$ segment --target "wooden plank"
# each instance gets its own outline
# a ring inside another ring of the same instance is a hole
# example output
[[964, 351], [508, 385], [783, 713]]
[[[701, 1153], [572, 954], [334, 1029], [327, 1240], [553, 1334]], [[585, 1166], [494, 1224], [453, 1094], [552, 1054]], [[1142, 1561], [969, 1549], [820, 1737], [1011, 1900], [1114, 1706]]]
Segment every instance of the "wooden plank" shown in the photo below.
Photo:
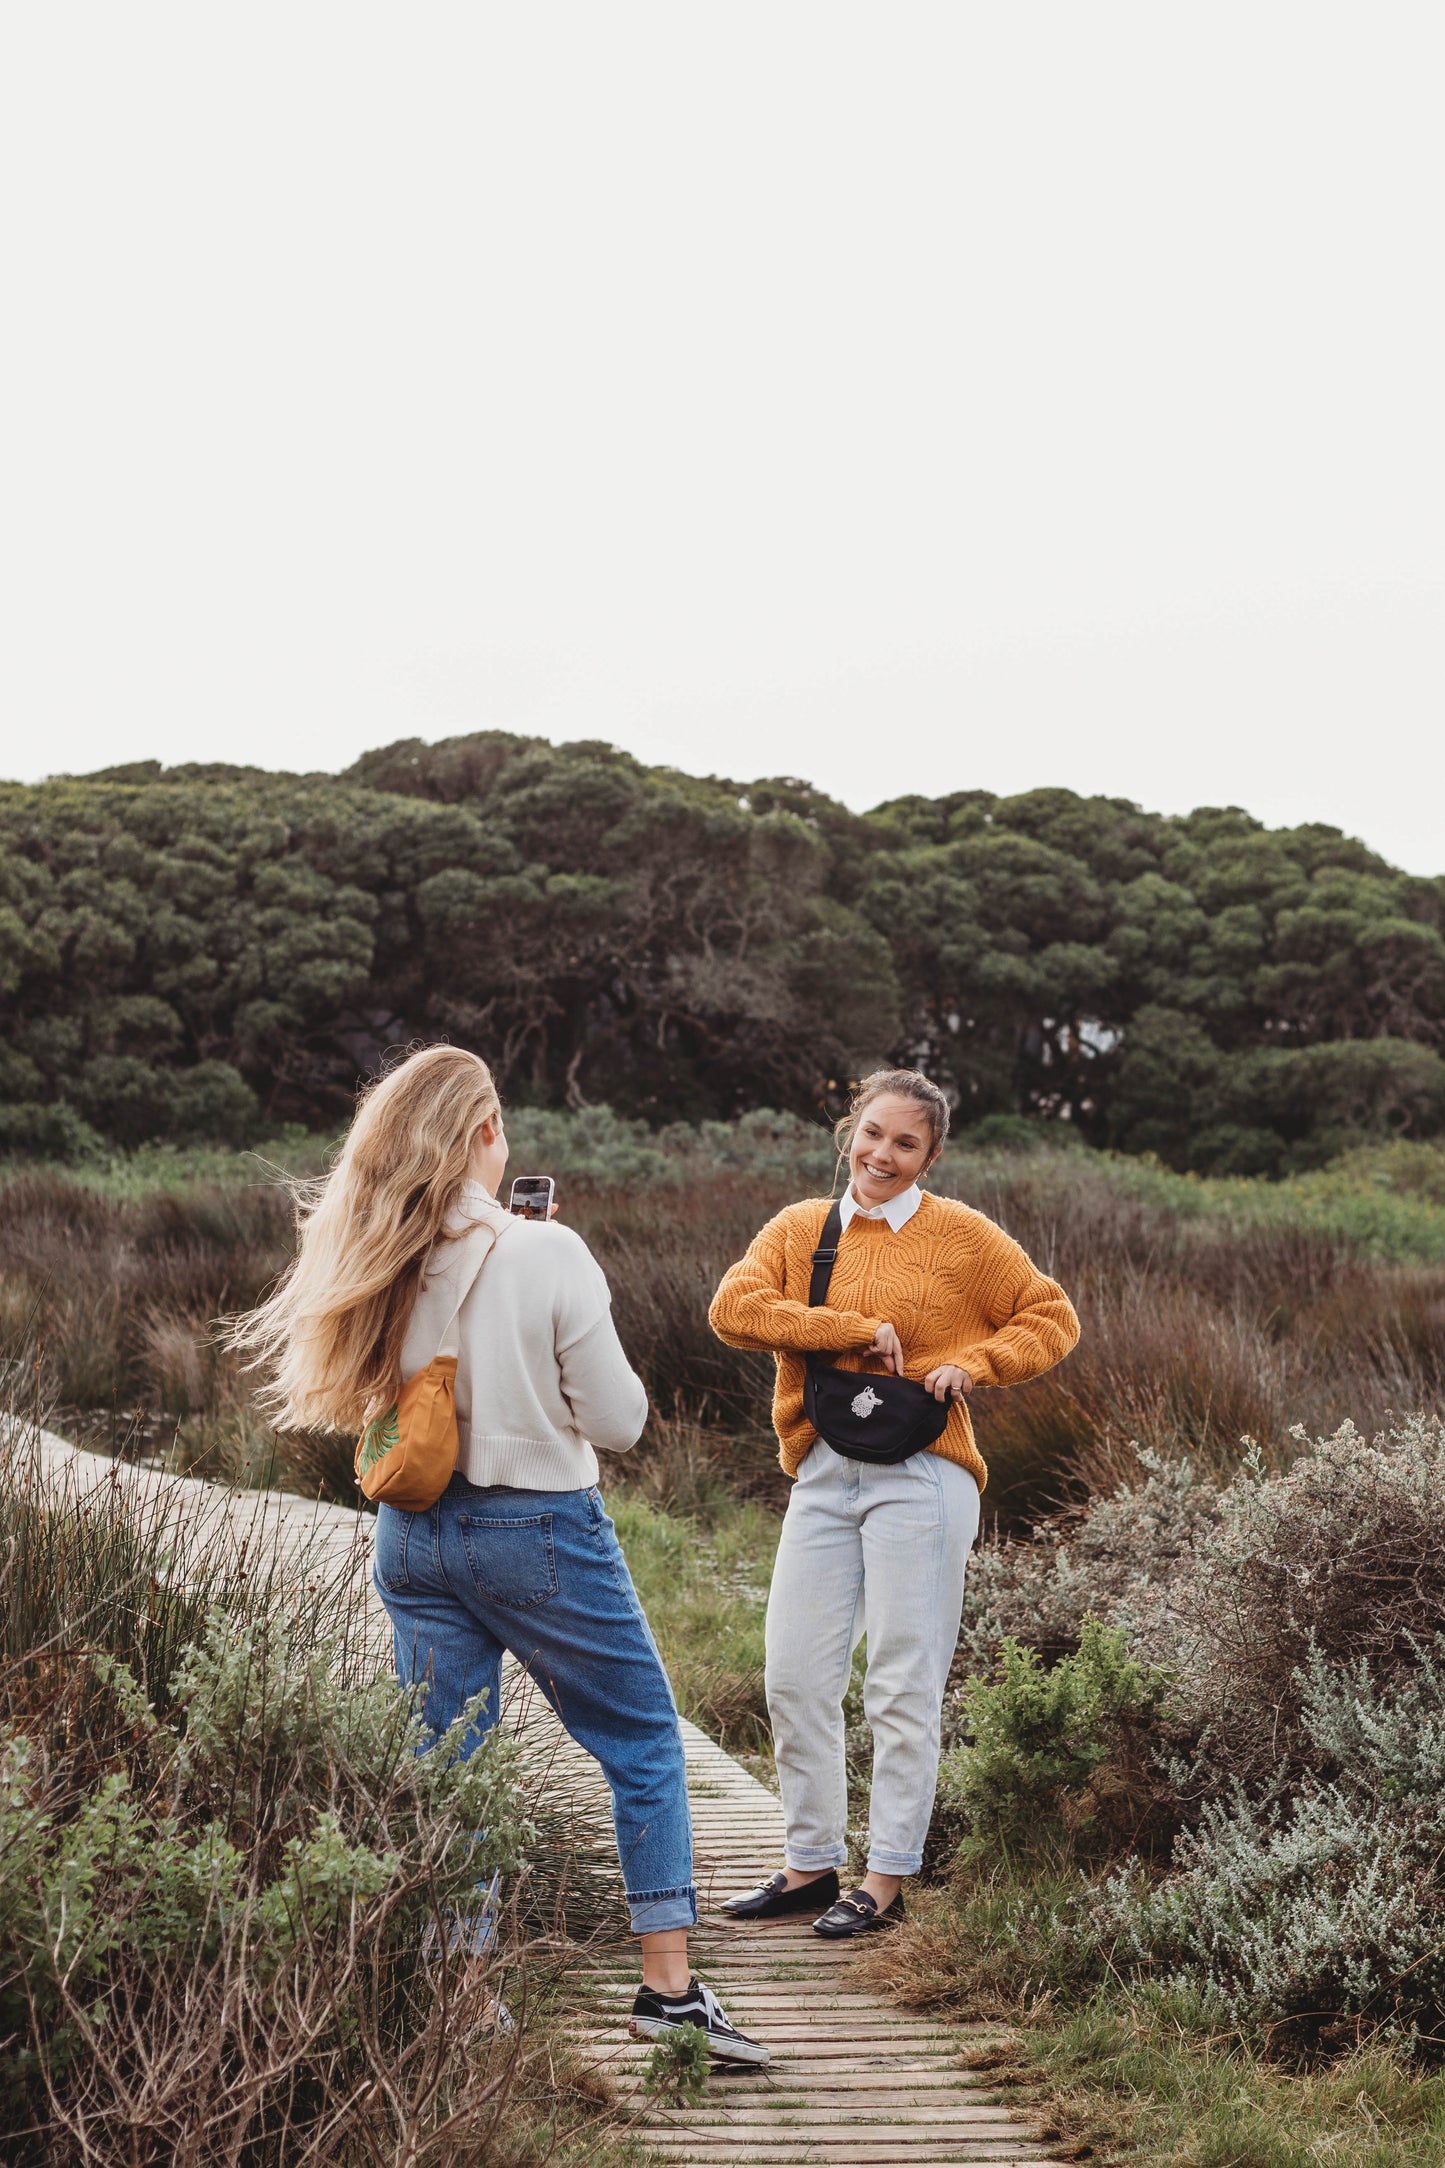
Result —
[[[833, 2132], [852, 2134], [899, 2127], [896, 2115], [845, 2114], [811, 2105], [796, 2114], [780, 2114], [763, 2106], [733, 2111], [721, 2117], [710, 2118], [698, 2111], [657, 2109], [654, 2119], [657, 2127], [685, 2128], [722, 2136], [730, 2132], [744, 2135], [760, 2129], [782, 2133], [792, 2124], [806, 2125], [807, 2131], [821, 2140]], [[941, 2110], [935, 2103], [928, 2104], [925, 2123], [913, 2126], [935, 2132], [967, 2127], [986, 2135], [1016, 2132], [1015, 2119], [1007, 2109]]]
[[948, 2164], [948, 2168], [993, 2168], [1047, 2160], [1050, 2156], [1041, 2149], [1005, 2140], [996, 2146], [953, 2138], [939, 2139], [917, 2131], [899, 2129], [881, 2145], [875, 2141], [851, 2143], [846, 2150], [821, 2148], [814, 2142], [802, 2145], [755, 2143], [704, 2147], [691, 2138], [673, 2141], [661, 2133], [643, 2132], [644, 2144], [699, 2168], [712, 2161], [776, 2164], [830, 2163], [835, 2168], [903, 2168], [912, 2163]]
[[[699, 2161], [755, 2158], [801, 2157], [827, 2162], [848, 2162], [861, 2158], [913, 2159], [915, 2147], [935, 2149], [935, 2156], [964, 2153], [981, 2160], [1015, 2157], [1022, 2151], [1031, 2151], [1035, 2158], [1046, 2157], [1043, 2148], [1032, 2146], [1016, 2132], [976, 2133], [928, 2124], [892, 2125], [880, 2129], [830, 2133], [812, 2130], [791, 2135], [785, 2130], [715, 2135], [703, 2129], [672, 2133], [650, 2124], [645, 2141], [651, 2147], [681, 2153]], [[896, 2143], [901, 2128], [906, 2128], [905, 2149]]]
[[855, 2163], [883, 2162], [894, 2168], [914, 2161], [988, 2163], [1047, 2160], [1047, 2151], [1015, 2136], [997, 2140], [979, 2139], [952, 2132], [937, 2134], [918, 2127], [860, 2136], [830, 2147], [808, 2137], [792, 2143], [784, 2133], [773, 2139], [749, 2139], [709, 2145], [698, 2133], [672, 2134], [648, 2128], [642, 2141], [651, 2149], [694, 2164], [718, 2161], [829, 2163], [831, 2168], [852, 2168]]
[[[925, 2090], [890, 2090], [835, 2093], [825, 2086], [817, 2090], [805, 2080], [795, 2086], [764, 2086], [737, 2090], [712, 2086], [694, 2112], [701, 2120], [715, 2122], [765, 2109], [781, 2123], [793, 2123], [815, 2115], [820, 2119], [855, 2119], [870, 2126], [922, 2112], [948, 2120], [955, 2104], [953, 2095]], [[1016, 2115], [1015, 2109], [999, 2104], [993, 2112], [1005, 2120]], [[616, 2072], [620, 2082], [641, 2074]]]

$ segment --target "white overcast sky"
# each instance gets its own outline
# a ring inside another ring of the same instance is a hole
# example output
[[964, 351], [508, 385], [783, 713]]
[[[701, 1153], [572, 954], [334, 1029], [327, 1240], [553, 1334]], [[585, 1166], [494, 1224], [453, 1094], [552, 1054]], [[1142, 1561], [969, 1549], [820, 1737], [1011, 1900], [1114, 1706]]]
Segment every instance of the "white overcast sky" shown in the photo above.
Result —
[[1237, 801], [1270, 821], [1333, 820], [1419, 872], [1443, 871], [1445, 492], [1445, 8], [1388, 0], [884, 3], [376, 5], [15, 2], [0, 15], [0, 773], [25, 778], [144, 757], [332, 768], [391, 738], [493, 727], [603, 739], [698, 772], [807, 775], [859, 807], [902, 792], [1065, 784], [1170, 810]]

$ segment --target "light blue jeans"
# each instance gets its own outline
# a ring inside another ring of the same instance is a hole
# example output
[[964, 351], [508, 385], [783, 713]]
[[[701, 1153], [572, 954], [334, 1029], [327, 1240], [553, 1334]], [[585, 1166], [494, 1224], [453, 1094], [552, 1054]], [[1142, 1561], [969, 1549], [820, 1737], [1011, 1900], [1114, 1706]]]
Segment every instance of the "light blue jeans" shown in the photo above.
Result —
[[937, 1785], [942, 1699], [960, 1627], [966, 1564], [979, 1527], [980, 1505], [976, 1479], [959, 1465], [927, 1450], [889, 1467], [846, 1459], [820, 1439], [804, 1459], [791, 1493], [771, 1585], [766, 1626], [766, 1690], [786, 1825], [786, 1861], [793, 1868], [811, 1872], [846, 1864], [847, 1809], [843, 1708], [855, 1645], [867, 1633], [865, 1713], [874, 1739], [868, 1865], [875, 1872], [906, 1877], [920, 1868]]
[[458, 1475], [428, 1513], [379, 1506], [374, 1580], [392, 1622], [397, 1673], [404, 1682], [424, 1681], [426, 1724], [440, 1734], [470, 1697], [485, 1688], [489, 1698], [472, 1750], [499, 1715], [501, 1657], [506, 1649], [525, 1665], [573, 1738], [598, 1760], [611, 1790], [618, 1851], [635, 1934], [693, 1926], [698, 1919], [684, 1755], [674, 1697], [611, 1523], [596, 1488], [561, 1493], [475, 1487]]

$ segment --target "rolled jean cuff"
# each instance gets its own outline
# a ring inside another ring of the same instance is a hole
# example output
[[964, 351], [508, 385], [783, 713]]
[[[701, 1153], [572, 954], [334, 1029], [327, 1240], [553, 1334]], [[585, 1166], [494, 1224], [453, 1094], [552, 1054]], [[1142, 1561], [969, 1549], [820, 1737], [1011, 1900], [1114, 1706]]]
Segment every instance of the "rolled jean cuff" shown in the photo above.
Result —
[[696, 1888], [690, 1884], [674, 1890], [628, 1894], [632, 1934], [640, 1935], [690, 1928], [697, 1924], [698, 1916]]
[[870, 1849], [867, 1862], [867, 1871], [894, 1876], [905, 1877], [917, 1874], [921, 1869], [922, 1857], [921, 1852], [907, 1853]]
[[785, 1847], [785, 1859], [788, 1867], [800, 1872], [816, 1873], [843, 1866], [847, 1860], [847, 1845], [840, 1844], [835, 1846], [814, 1847], [789, 1845]]

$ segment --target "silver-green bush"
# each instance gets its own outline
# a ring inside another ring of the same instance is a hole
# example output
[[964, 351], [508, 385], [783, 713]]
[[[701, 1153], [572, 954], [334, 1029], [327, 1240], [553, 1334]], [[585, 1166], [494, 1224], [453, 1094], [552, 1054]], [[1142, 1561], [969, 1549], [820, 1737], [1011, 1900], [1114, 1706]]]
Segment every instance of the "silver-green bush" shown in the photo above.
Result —
[[1043, 1530], [1037, 1543], [994, 1546], [973, 1578], [960, 1669], [1003, 1648], [1001, 1679], [982, 1696], [961, 1681], [952, 1697], [955, 1790], [1011, 1781], [1023, 1812], [1028, 1778], [1046, 1777], [1057, 1797], [1031, 1803], [1036, 1821], [1064, 1816], [1079, 1781], [1078, 1757], [1012, 1768], [985, 1721], [1002, 1696], [1019, 1700], [1019, 1641], [1053, 1660], [1052, 1671], [1028, 1667], [1029, 1708], [1053, 1708], [1048, 1681], [1069, 1682], [1099, 1618], [1168, 1689], [1155, 1703], [1154, 1770], [1171, 1788], [1178, 1839], [1163, 1875], [1135, 1859], [1094, 1896], [1086, 1926], [1114, 1965], [1133, 1963], [1257, 2035], [1333, 2045], [1378, 2029], [1437, 2051], [1445, 2044], [1445, 1431], [1421, 1416], [1368, 1440], [1347, 1424], [1327, 1439], [1304, 1439], [1290, 1468], [1272, 1473], [1250, 1449], [1232, 1480], [1215, 1489], [1186, 1467], [1147, 1456], [1140, 1480]]
[[1200, 1826], [1179, 1838], [1173, 1873], [1155, 1889], [1135, 1869], [1109, 1884], [1098, 1920], [1137, 1961], [1163, 1972], [1172, 1986], [1199, 1991], [1231, 2021], [1255, 2033], [1288, 2031], [1312, 2044], [1354, 2042], [1362, 2032], [1382, 2031], [1440, 2048], [1445, 2019], [1445, 1641], [1440, 1641], [1399, 1686], [1381, 1689], [1364, 1658], [1342, 1673], [1315, 1652], [1300, 1679], [1302, 1733], [1331, 1775], [1307, 1775], [1292, 1796], [1254, 1800], [1243, 1791], [1206, 1805]]

